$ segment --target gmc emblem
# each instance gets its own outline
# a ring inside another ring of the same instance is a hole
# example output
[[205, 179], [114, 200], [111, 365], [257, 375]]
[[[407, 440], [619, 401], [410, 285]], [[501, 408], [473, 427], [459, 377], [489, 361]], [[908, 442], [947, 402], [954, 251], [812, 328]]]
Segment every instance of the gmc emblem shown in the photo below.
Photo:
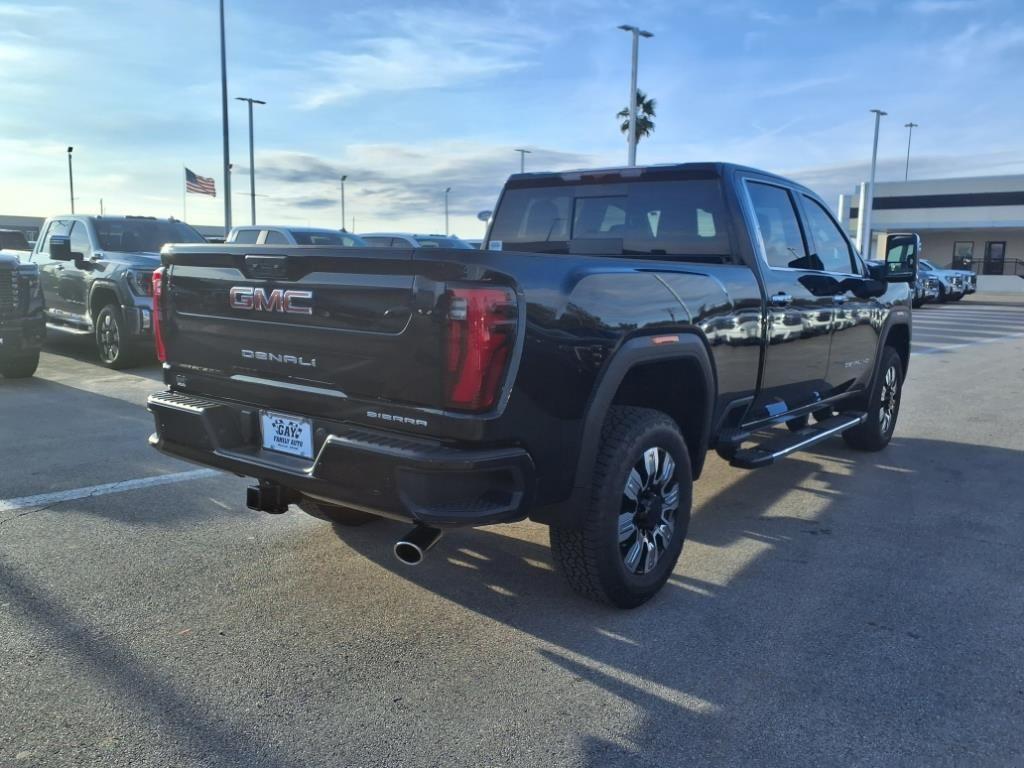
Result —
[[297, 304], [295, 300], [307, 300], [312, 301], [314, 292], [306, 290], [296, 290], [274, 289], [270, 291], [257, 287], [235, 286], [230, 288], [229, 295], [229, 304], [231, 308], [239, 310], [277, 312], [304, 315], [312, 315], [312, 307], [308, 305]]

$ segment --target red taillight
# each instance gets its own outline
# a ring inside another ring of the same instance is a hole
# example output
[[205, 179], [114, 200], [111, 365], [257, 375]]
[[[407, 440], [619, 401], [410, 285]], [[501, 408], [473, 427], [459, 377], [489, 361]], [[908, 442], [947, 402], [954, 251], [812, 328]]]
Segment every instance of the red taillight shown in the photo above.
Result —
[[162, 334], [161, 315], [161, 308], [164, 284], [164, 268], [160, 267], [153, 272], [151, 281], [152, 289], [152, 323], [155, 345], [156, 356], [160, 362], [166, 362], [167, 356]]
[[516, 296], [510, 289], [489, 287], [483, 288], [458, 287], [449, 289], [447, 353], [446, 405], [455, 409], [477, 411], [487, 410], [496, 403], [515, 340], [516, 316]]

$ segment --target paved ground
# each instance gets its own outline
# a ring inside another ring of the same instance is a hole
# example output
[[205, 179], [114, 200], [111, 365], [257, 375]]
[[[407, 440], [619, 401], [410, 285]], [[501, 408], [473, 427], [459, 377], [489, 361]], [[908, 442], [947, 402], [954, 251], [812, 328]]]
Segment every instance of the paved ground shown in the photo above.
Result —
[[37, 379], [0, 385], [0, 577], [0, 766], [505, 766], [825, 765], [1016, 766], [1024, 765], [1024, 407], [1024, 304], [971, 301], [916, 312], [916, 350], [896, 439], [883, 455], [853, 454], [839, 440], [758, 473], [743, 473], [712, 457], [698, 491], [690, 539], [670, 586], [647, 607], [623, 614], [578, 600], [551, 570], [545, 530], [529, 523], [448, 535], [419, 569], [401, 569], [389, 553], [400, 527], [384, 522], [341, 532], [296, 512], [273, 518], [244, 510], [242, 480], [216, 475], [62, 501], [11, 502], [16, 498], [193, 470], [145, 447], [151, 423], [141, 404], [159, 376], [154, 367], [130, 373], [105, 373], [79, 343], [51, 344]]

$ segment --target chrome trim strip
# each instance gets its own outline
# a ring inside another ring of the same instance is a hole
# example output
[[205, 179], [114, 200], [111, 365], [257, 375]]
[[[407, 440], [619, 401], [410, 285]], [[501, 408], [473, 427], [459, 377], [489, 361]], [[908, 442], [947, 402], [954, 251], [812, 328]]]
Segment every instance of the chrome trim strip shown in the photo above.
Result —
[[771, 455], [775, 460], [814, 444], [818, 443], [831, 436], [844, 431], [865, 421], [867, 417], [866, 412], [853, 419], [849, 420], [827, 430], [823, 431], [817, 432], [801, 442], [791, 445], [777, 452], [773, 452]]
[[258, 377], [239, 374], [235, 374], [230, 377], [231, 380], [246, 383], [261, 385], [302, 392], [346, 399], [349, 397], [340, 390], [312, 386], [274, 380], [265, 379]]

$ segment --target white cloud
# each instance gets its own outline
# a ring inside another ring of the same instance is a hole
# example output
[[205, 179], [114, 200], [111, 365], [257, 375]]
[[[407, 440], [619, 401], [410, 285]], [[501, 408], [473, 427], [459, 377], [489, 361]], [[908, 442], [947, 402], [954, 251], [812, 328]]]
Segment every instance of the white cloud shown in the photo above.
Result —
[[[315, 51], [298, 71], [306, 83], [312, 71], [315, 85], [302, 90], [299, 105], [308, 110], [366, 95], [457, 86], [520, 70], [532, 63], [534, 51], [552, 37], [549, 33], [504, 15], [478, 16], [433, 10], [404, 10], [381, 15], [376, 11], [366, 12], [350, 20], [346, 46], [353, 52]], [[365, 37], [357, 34], [364, 26], [367, 31]], [[393, 31], [385, 36], [379, 33], [384, 29]]]

